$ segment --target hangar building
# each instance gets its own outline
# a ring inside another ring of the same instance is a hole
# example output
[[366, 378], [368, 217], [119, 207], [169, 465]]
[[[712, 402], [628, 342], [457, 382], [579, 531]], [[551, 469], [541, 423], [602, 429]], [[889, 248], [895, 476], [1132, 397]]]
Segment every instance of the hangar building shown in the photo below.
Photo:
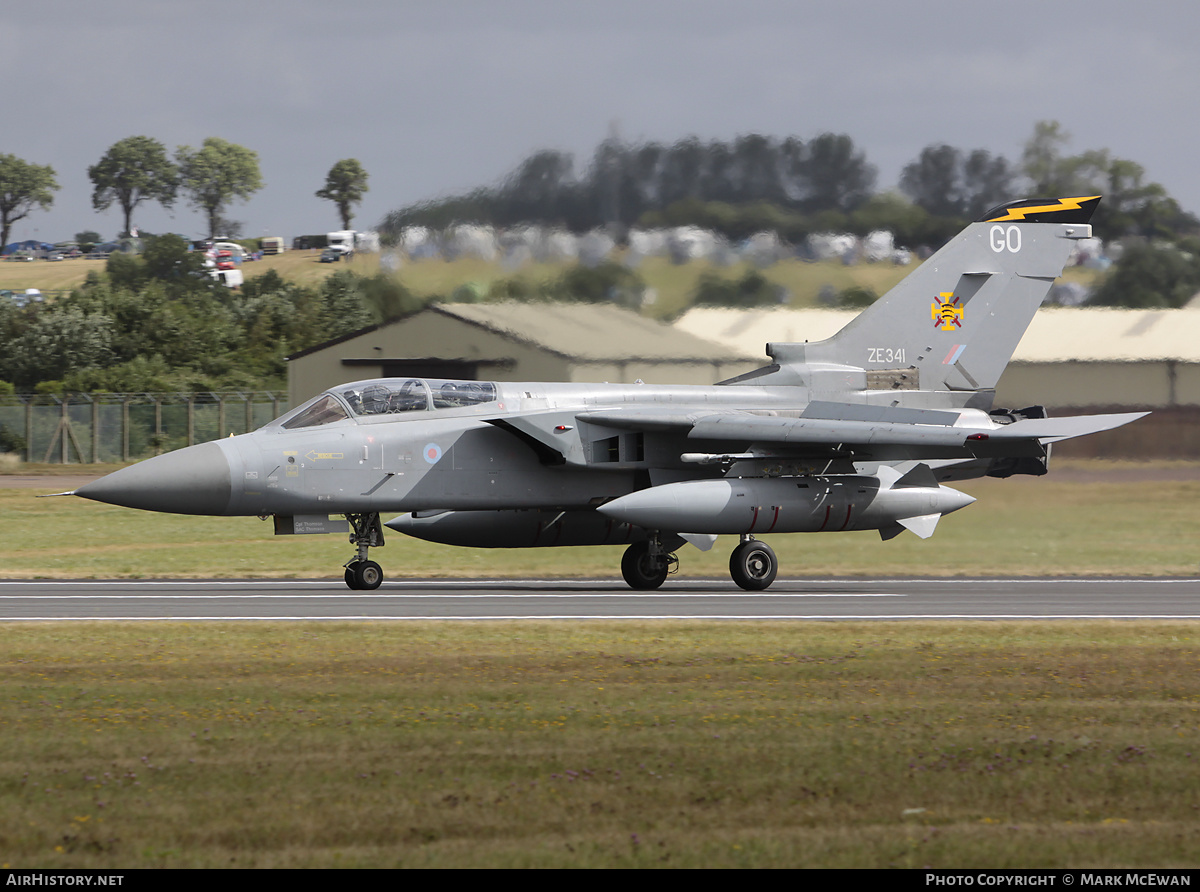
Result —
[[368, 378], [415, 376], [487, 380], [633, 383], [637, 378], [660, 384], [709, 384], [756, 368], [763, 363], [761, 343], [750, 355], [613, 305], [507, 302], [490, 304], [433, 304], [415, 314], [314, 346], [289, 357], [289, 401], [293, 406], [336, 384]]

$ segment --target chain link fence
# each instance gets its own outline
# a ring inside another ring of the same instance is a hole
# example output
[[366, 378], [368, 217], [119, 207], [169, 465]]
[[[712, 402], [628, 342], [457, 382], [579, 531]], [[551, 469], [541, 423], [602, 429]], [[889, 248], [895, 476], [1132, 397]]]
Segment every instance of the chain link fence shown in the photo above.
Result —
[[288, 410], [286, 393], [272, 391], [228, 392], [24, 395], [0, 396], [0, 452], [15, 452], [28, 462], [59, 463], [121, 462], [144, 458], [185, 446], [255, 430]]

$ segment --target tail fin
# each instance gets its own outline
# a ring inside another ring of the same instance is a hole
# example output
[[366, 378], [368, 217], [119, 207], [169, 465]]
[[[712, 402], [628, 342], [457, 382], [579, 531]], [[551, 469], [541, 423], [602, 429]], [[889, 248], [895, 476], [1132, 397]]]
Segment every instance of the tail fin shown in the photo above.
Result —
[[814, 364], [865, 369], [868, 389], [900, 388], [927, 391], [992, 391], [1054, 279], [1060, 275], [1076, 240], [1091, 236], [1090, 217], [1101, 197], [1018, 200], [995, 208], [968, 227], [829, 340], [805, 344], [768, 344], [767, 349], [779, 367]]

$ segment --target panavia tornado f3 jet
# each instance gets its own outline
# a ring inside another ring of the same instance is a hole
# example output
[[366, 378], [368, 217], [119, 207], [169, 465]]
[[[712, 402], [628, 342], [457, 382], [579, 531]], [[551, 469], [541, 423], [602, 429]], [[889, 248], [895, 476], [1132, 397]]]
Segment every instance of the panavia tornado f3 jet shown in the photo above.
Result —
[[678, 563], [674, 552], [686, 542], [707, 550], [721, 533], [740, 537], [729, 562], [732, 578], [743, 590], [765, 590], [777, 577], [778, 559], [758, 535], [874, 529], [887, 540], [907, 529], [923, 538], [932, 535], [940, 518], [974, 501], [943, 483], [960, 479], [1046, 473], [1051, 442], [1123, 426], [1145, 413], [1052, 418], [1041, 408], [993, 409], [994, 387], [1077, 239], [1087, 238], [1098, 197], [1016, 201], [987, 212], [832, 338], [814, 343], [768, 343], [771, 365], [712, 386], [524, 383], [388, 378], [336, 386], [255, 432], [181, 449], [125, 468], [76, 490], [77, 496], [132, 508], [197, 515], [274, 515], [276, 534], [347, 532], [356, 553], [343, 567], [350, 589], [375, 590], [384, 576], [368, 549], [384, 545], [383, 527], [433, 542], [480, 547], [628, 544], [620, 568], [633, 589], [657, 589]]

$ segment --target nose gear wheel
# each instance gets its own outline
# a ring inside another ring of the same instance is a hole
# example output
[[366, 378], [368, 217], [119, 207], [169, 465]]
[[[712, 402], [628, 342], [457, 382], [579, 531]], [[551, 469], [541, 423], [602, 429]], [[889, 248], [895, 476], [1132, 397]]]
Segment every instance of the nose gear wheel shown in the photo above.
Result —
[[345, 564], [344, 580], [348, 588], [358, 591], [369, 591], [377, 589], [383, 581], [383, 573], [380, 565], [368, 558], [368, 547], [385, 545], [379, 514], [374, 512], [365, 514], [347, 514], [346, 516], [351, 526], [350, 543], [357, 546], [357, 555]]

